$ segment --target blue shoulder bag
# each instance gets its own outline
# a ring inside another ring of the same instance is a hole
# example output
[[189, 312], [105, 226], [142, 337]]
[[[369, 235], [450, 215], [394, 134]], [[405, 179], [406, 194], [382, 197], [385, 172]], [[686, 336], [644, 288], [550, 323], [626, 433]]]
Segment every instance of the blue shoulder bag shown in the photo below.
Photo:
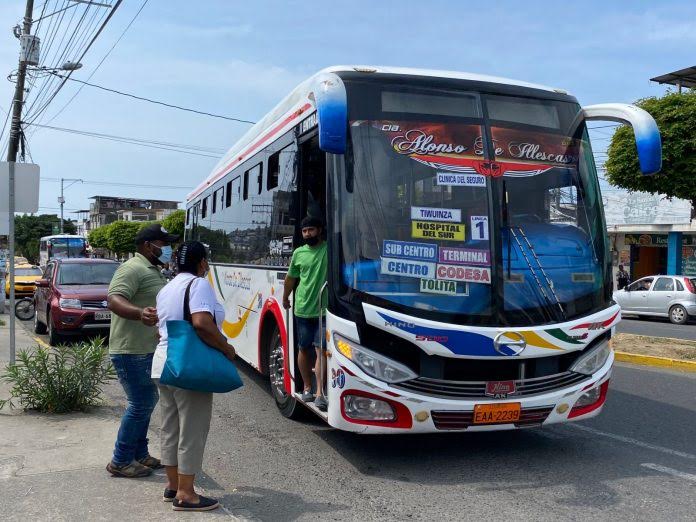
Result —
[[167, 356], [163, 371], [160, 378], [162, 384], [195, 391], [221, 393], [232, 391], [242, 386], [243, 384], [235, 366], [223, 353], [207, 345], [197, 334], [191, 322], [191, 316], [189, 300], [191, 284], [196, 280], [193, 279], [186, 288], [184, 299], [184, 320], [166, 321], [168, 336]]

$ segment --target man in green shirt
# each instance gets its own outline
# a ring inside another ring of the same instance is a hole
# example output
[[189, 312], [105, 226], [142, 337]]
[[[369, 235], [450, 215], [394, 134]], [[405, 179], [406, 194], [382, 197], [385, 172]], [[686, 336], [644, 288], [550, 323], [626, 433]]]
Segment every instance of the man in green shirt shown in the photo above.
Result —
[[[323, 286], [327, 279], [327, 245], [322, 237], [323, 227], [320, 219], [306, 216], [301, 223], [302, 234], [306, 244], [294, 251], [284, 285], [283, 304], [286, 310], [290, 308], [290, 294], [295, 291], [295, 305], [294, 312], [299, 350], [298, 364], [304, 385], [302, 400], [306, 402], [314, 401], [317, 408], [325, 412], [329, 404], [323, 394], [323, 383], [325, 379], [326, 359], [324, 351], [325, 343], [324, 332], [319, 329], [319, 318], [325, 314], [326, 306], [326, 293], [322, 297], [321, 310], [319, 304], [319, 295]], [[317, 383], [316, 399], [311, 392], [312, 360], [312, 351], [316, 352], [315, 374]]]
[[152, 359], [157, 343], [155, 326], [158, 320], [155, 307], [157, 294], [166, 284], [166, 278], [161, 274], [159, 266], [171, 261], [171, 244], [179, 239], [177, 235], [169, 234], [159, 223], [145, 228], [136, 235], [137, 254], [117, 268], [108, 290], [108, 306], [112, 313], [109, 344], [110, 357], [127, 397], [128, 405], [120, 426], [112, 459], [106, 467], [112, 475], [132, 478], [150, 475], [152, 470], [162, 467], [160, 460], [149, 455], [147, 434], [151, 416], [159, 397], [156, 385], [151, 378]]

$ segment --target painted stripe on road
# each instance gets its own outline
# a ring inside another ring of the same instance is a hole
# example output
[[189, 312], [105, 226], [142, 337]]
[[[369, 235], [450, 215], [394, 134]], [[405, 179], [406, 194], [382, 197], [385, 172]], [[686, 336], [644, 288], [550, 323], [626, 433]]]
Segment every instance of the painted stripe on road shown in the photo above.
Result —
[[696, 455], [687, 453], [672, 449], [647, 443], [636, 439], [602, 431], [582, 425], [569, 423], [565, 426], [589, 433], [629, 444], [643, 448], [687, 459], [696, 460]]
[[684, 472], [667, 467], [652, 463], [644, 463], [640, 466], [647, 468], [660, 472], [674, 476], [681, 479], [696, 482], [696, 475]]
[[45, 348], [51, 349], [51, 346], [44, 341], [38, 337], [34, 336], [36, 337], [33, 337], [35, 341]]

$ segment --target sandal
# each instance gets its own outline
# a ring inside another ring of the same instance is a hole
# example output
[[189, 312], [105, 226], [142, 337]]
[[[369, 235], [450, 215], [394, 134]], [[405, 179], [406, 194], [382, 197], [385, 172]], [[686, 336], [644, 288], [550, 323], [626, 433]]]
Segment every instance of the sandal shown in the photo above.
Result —
[[172, 502], [175, 498], [177, 491], [178, 490], [174, 490], [166, 488], [165, 489], [163, 495], [163, 501], [166, 502]]
[[219, 503], [216, 499], [205, 497], [199, 494], [199, 503], [194, 504], [179, 500], [175, 498], [173, 501], [173, 510], [178, 511], [207, 511], [215, 509], [219, 507]]

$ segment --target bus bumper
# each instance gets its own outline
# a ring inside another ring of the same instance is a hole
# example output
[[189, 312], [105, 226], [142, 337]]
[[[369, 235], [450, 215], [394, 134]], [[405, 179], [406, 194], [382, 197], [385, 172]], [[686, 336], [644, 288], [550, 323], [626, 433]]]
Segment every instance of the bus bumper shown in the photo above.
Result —
[[[605, 402], [614, 359], [613, 351], [602, 367], [594, 374], [574, 385], [543, 394], [520, 397], [511, 395], [504, 399], [451, 400], [408, 392], [370, 377], [334, 349], [328, 361], [328, 396], [329, 402], [328, 421], [331, 426], [342, 430], [364, 433], [427, 433], [449, 431], [491, 431], [519, 429], [587, 419], [599, 415]], [[477, 424], [474, 420], [474, 410], [477, 405], [494, 403], [519, 403], [520, 409], [519, 421], [506, 423]]]

